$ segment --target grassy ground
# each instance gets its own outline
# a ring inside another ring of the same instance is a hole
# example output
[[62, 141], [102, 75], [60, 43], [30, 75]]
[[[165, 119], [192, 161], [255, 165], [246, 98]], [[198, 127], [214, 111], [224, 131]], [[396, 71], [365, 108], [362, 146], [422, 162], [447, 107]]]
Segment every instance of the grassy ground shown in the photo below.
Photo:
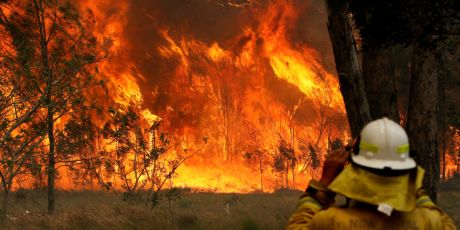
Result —
[[[97, 229], [243, 229], [283, 229], [290, 215], [293, 211], [300, 193], [286, 191], [273, 194], [224, 194], [202, 193], [182, 193], [179, 199], [174, 201], [169, 204], [166, 200], [154, 209], [148, 208], [143, 203], [129, 204], [121, 200], [122, 195], [118, 193], [85, 191], [81, 192], [59, 192], [57, 196], [56, 216], [51, 217], [46, 214], [46, 191], [20, 191], [12, 194], [6, 225], [2, 228], [11, 229], [82, 229], [86, 230]], [[458, 226], [460, 226], [460, 177], [454, 181], [440, 188], [443, 190], [439, 193], [439, 205], [452, 216]]]
[[296, 192], [286, 192], [274, 194], [223, 194], [201, 193], [183, 193], [181, 198], [168, 204], [167, 199], [154, 209], [148, 208], [143, 203], [129, 204], [121, 200], [122, 194], [116, 193], [83, 191], [85, 192], [58, 192], [57, 199], [56, 215], [52, 217], [46, 216], [46, 193], [42, 191], [22, 191], [12, 195], [6, 229], [144, 229], [283, 229], [290, 215], [295, 207], [296, 201], [300, 193]]
[[440, 187], [440, 191], [438, 194], [438, 205], [445, 211], [450, 215], [456, 224], [457, 228], [460, 229], [460, 175], [457, 175], [447, 183], [441, 183]]

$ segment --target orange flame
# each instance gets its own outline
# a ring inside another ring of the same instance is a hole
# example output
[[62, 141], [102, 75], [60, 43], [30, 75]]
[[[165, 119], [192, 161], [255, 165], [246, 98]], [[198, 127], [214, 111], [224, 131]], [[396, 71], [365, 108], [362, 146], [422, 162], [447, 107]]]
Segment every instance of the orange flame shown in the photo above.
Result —
[[[98, 41], [110, 50], [110, 57], [98, 66], [100, 73], [107, 78], [107, 94], [95, 92], [98, 97], [107, 97], [108, 101], [125, 109], [133, 105], [139, 111], [144, 129], [158, 121], [163, 121], [164, 129], [177, 136], [182, 142], [169, 151], [167, 158], [172, 159], [183, 152], [196, 151], [195, 155], [184, 163], [177, 171], [178, 177], [174, 179], [174, 186], [191, 187], [198, 190], [225, 192], [250, 192], [256, 190], [272, 191], [279, 187], [304, 188], [308, 180], [318, 176], [319, 170], [314, 165], [321, 162], [333, 139], [348, 139], [344, 106], [337, 79], [324, 68], [315, 49], [303, 43], [293, 42], [289, 35], [294, 30], [302, 8], [288, 0], [270, 2], [260, 5], [255, 1], [250, 1], [246, 4], [224, 4], [217, 7], [229, 7], [243, 14], [251, 15], [251, 22], [242, 25], [238, 32], [227, 36], [223, 39], [203, 39], [156, 19], [158, 13], [143, 12], [145, 17], [151, 19], [157, 31], [149, 31], [160, 39], [149, 44], [135, 44], [128, 39], [126, 33], [134, 5], [129, 1], [84, 1], [77, 2], [82, 13], [91, 8], [96, 21], [95, 33]], [[61, 180], [56, 184], [65, 189], [79, 188], [72, 184], [71, 172], [60, 170]], [[147, 72], [145, 66], [154, 65], [159, 68], [164, 68], [164, 73]], [[107, 151], [116, 148], [106, 140], [99, 140]], [[146, 53], [134, 53], [141, 46], [150, 46]], [[121, 183], [114, 175], [110, 181], [121, 189]], [[208, 143], [198, 152], [202, 138]], [[124, 160], [133, 162], [133, 155]], [[101, 125], [106, 117], [99, 117]], [[280, 147], [283, 142], [286, 146], [284, 150]], [[168, 84], [160, 83], [167, 78]]]

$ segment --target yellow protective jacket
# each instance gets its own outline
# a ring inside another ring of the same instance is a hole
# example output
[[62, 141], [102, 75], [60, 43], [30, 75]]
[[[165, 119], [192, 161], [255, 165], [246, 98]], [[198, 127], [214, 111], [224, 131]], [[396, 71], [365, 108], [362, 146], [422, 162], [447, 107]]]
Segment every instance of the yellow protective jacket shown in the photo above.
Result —
[[431, 229], [435, 230], [450, 229], [456, 229], [452, 220], [430, 200], [428, 196], [425, 195], [418, 198], [416, 208], [410, 212], [402, 212], [394, 211], [390, 217], [382, 213], [377, 211], [376, 207], [361, 203], [355, 205], [350, 207], [331, 207], [323, 209], [322, 205], [312, 197], [308, 196], [304, 196], [299, 200], [297, 209], [291, 217], [289, 221], [286, 229], [292, 230], [297, 229], [316, 229], [333, 230], [337, 229], [350, 230], [358, 229], [363, 230], [367, 229], [378, 230], [397, 230], [401, 229], [416, 230]]

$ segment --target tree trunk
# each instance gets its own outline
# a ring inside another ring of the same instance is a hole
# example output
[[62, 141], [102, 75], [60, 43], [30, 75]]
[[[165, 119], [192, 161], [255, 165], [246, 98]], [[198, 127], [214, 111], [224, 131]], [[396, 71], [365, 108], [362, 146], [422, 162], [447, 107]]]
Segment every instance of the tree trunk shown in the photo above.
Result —
[[438, 113], [438, 90], [437, 59], [433, 52], [429, 50], [421, 50], [416, 47], [412, 62], [410, 97], [408, 116], [407, 130], [410, 142], [411, 156], [414, 157], [417, 163], [426, 170], [423, 186], [427, 191], [432, 200], [436, 202], [439, 179], [439, 166], [438, 129], [437, 119]]
[[8, 199], [9, 191], [7, 190], [5, 191], [4, 192], [1, 206], [0, 221], [1, 226], [3, 226], [4, 225], [7, 212]]
[[289, 189], [289, 183], [288, 185], [289, 175], [289, 159], [286, 159], [285, 166], [285, 170], [286, 168], [285, 173], [286, 189]]
[[292, 187], [294, 190], [296, 186], [295, 179], [295, 164], [292, 160], [291, 162], [291, 166], [292, 180]]
[[400, 119], [399, 116], [397, 100], [397, 85], [395, 77], [395, 70], [391, 60], [392, 52], [392, 48], [373, 48], [367, 47], [363, 52], [363, 79], [371, 116], [374, 119], [378, 119], [385, 116], [399, 123]]
[[344, 101], [352, 137], [357, 137], [362, 129], [371, 119], [369, 108], [364, 88], [364, 83], [359, 65], [356, 47], [348, 17], [348, 2], [340, 0], [326, 0], [328, 15], [328, 30], [333, 49], [340, 86], [340, 88]]
[[53, 111], [52, 107], [48, 107], [48, 115], [47, 119], [48, 129], [49, 149], [48, 160], [48, 168], [47, 172], [48, 176], [48, 211], [49, 215], [54, 213], [55, 203], [55, 185], [54, 187], [55, 181], [55, 147], [54, 128]]
[[448, 84], [449, 78], [452, 78], [449, 65], [449, 61], [444, 54], [449, 52], [444, 47], [439, 50], [438, 68], [437, 71], [439, 81], [438, 86], [438, 104], [439, 102], [438, 111], [438, 130], [440, 149], [441, 154], [442, 158], [442, 171], [441, 175], [443, 180], [447, 180], [446, 161], [446, 155], [448, 151], [449, 134], [450, 136], [449, 127], [447, 114], [446, 95], [446, 85]]
[[[448, 136], [449, 132], [447, 119], [446, 115], [445, 86], [445, 81], [446, 76], [438, 71], [439, 76], [438, 97], [439, 108], [438, 113], [438, 133], [439, 137], [440, 151], [442, 155], [442, 169], [441, 178], [445, 181], [447, 176], [446, 173], [446, 158], [447, 146]], [[442, 62], [443, 60], [439, 60]]]
[[48, 213], [53, 215], [55, 203], [54, 191], [55, 171], [55, 155], [54, 150], [55, 146], [54, 131], [54, 107], [52, 98], [53, 88], [53, 75], [52, 70], [50, 67], [48, 53], [48, 43], [46, 27], [45, 15], [45, 11], [43, 7], [43, 1], [34, 0], [34, 4], [36, 16], [37, 24], [39, 28], [40, 36], [40, 47], [43, 69], [43, 75], [45, 79], [46, 85], [45, 96], [47, 112], [46, 125], [47, 123], [47, 133], [49, 142], [48, 165], [47, 169], [48, 183]]
[[263, 184], [263, 176], [262, 161], [262, 152], [258, 150], [257, 151], [259, 158], [259, 165], [260, 181], [260, 188], [262, 192], [264, 191]]
[[[0, 226], [3, 226], [5, 222], [7, 213], [8, 201], [9, 197], [9, 193], [11, 190], [12, 184], [12, 180], [11, 180], [8, 182], [6, 182], [4, 177], [2, 177], [2, 183], [4, 191], [1, 205], [0, 216]], [[10, 173], [10, 177], [11, 179], [11, 175]]]

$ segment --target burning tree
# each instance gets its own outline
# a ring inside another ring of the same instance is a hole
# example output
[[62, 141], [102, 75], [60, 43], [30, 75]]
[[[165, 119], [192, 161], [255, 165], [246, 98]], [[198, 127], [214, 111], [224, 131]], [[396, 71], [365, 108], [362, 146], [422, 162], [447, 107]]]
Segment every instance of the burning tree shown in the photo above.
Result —
[[13, 182], [17, 181], [19, 176], [41, 167], [38, 163], [39, 159], [36, 155], [36, 148], [40, 146], [45, 137], [45, 127], [43, 117], [39, 116], [38, 109], [43, 105], [44, 101], [36, 95], [37, 91], [31, 82], [22, 82], [25, 76], [17, 57], [11, 56], [7, 53], [2, 52], [0, 55], [1, 62], [0, 69], [0, 132], [0, 169], [1, 189], [3, 192], [3, 198], [1, 206], [0, 218], [3, 220], [7, 212], [8, 198], [9, 193], [13, 186]]
[[107, 168], [112, 168], [111, 172], [120, 179], [121, 186], [125, 191], [123, 199], [127, 201], [142, 201], [141, 192], [146, 190], [148, 191], [147, 202], [151, 202], [152, 206], [156, 206], [160, 198], [160, 192], [168, 180], [172, 180], [176, 175], [176, 171], [186, 160], [194, 155], [198, 151], [191, 151], [187, 149], [182, 149], [183, 152], [175, 153], [181, 147], [181, 141], [171, 143], [171, 137], [160, 129], [161, 123], [161, 118], [157, 117], [152, 121], [147, 121], [141, 117], [139, 112], [130, 107], [125, 111], [118, 109], [110, 108], [108, 112], [110, 120], [105, 123], [102, 134], [109, 141], [107, 148], [113, 150], [110, 150], [114, 160], [107, 160]]
[[[286, 184], [298, 183], [299, 157], [309, 151], [299, 151], [300, 136], [308, 143], [316, 143], [316, 130], [311, 130], [318, 118], [317, 111], [322, 103], [335, 111], [342, 111], [340, 94], [335, 79], [320, 62], [320, 57], [305, 43], [294, 38], [300, 14], [307, 4], [296, 1], [234, 1], [200, 2], [198, 8], [204, 7], [214, 12], [206, 21], [219, 20], [223, 28], [231, 27], [224, 37], [214, 38], [212, 34], [198, 34], [192, 24], [177, 26], [166, 20], [153, 20], [153, 24], [144, 21], [164, 17], [153, 12], [138, 14], [130, 13], [142, 8], [150, 12], [148, 1], [139, 1], [140, 7], [129, 7], [130, 1], [112, 1], [116, 10], [108, 9], [106, 1], [78, 1], [79, 13], [72, 7], [56, 1], [41, 1], [37, 0], [17, 7], [28, 11], [18, 12], [30, 20], [23, 24], [24, 30], [33, 34], [25, 40], [31, 43], [36, 71], [43, 101], [38, 114], [46, 123], [47, 133], [43, 153], [47, 154], [50, 197], [52, 197], [53, 175], [62, 171], [53, 169], [67, 166], [79, 184], [95, 179], [105, 187], [110, 187], [110, 177], [120, 183], [119, 171], [125, 166], [126, 189], [132, 191], [151, 186], [154, 176], [142, 176], [143, 155], [153, 155], [146, 161], [151, 165], [170, 165], [159, 163], [171, 161], [171, 169], [182, 161], [172, 162], [178, 153], [186, 155], [196, 151], [187, 150], [187, 154], [180, 148], [170, 147], [184, 139], [209, 134], [211, 146], [195, 165], [189, 165], [193, 172], [205, 176], [220, 174], [230, 189], [258, 188], [259, 181], [242, 182], [252, 172], [260, 174], [260, 187], [266, 191], [272, 189], [272, 178], [267, 169], [274, 165], [269, 155], [279, 150], [278, 132], [282, 135], [297, 160], [289, 163]], [[105, 142], [125, 138], [115, 136], [104, 138], [97, 134], [107, 118], [105, 114], [81, 113], [78, 108], [88, 96], [83, 90], [91, 80], [91, 64], [98, 60], [95, 39], [111, 42], [112, 57], [98, 66], [99, 71], [110, 78], [105, 92], [95, 92], [101, 97], [107, 98], [107, 105], [114, 101], [125, 106], [120, 112], [126, 115], [129, 105], [133, 108], [132, 124], [126, 137], [131, 144], [119, 148], [119, 165], [114, 161], [116, 153], [114, 146]], [[150, 125], [142, 124], [145, 117], [138, 109], [147, 106], [166, 119], [160, 126], [169, 133], [163, 139], [159, 128], [149, 129]], [[207, 187], [214, 180], [203, 181], [188, 177], [184, 184]], [[247, 170], [248, 174], [235, 175], [237, 170], [201, 169], [210, 165], [223, 168], [233, 167]], [[242, 167], [244, 151], [252, 153], [254, 162], [250, 167]], [[149, 36], [132, 36], [130, 29], [144, 27]], [[245, 132], [247, 124], [253, 125], [258, 134], [253, 137]], [[85, 7], [93, 7], [94, 14], [82, 19]], [[177, 1], [163, 1], [162, 5], [182, 5]], [[159, 179], [152, 191], [165, 186]], [[160, 167], [147, 167], [149, 171], [161, 172]], [[318, 136], [323, 147], [326, 141], [323, 134]], [[161, 148], [164, 140], [170, 140], [169, 147]], [[167, 173], [159, 173], [159, 178], [169, 177]], [[150, 148], [156, 145], [158, 149], [150, 153]], [[200, 147], [197, 140], [192, 146]], [[150, 142], [154, 135], [156, 144]], [[322, 98], [331, 98], [328, 102]], [[94, 32], [97, 38], [90, 35]]]
[[130, 107], [126, 112], [116, 110], [113, 108], [109, 108], [108, 114], [109, 112], [110, 120], [104, 125], [103, 132], [104, 138], [108, 139], [110, 144], [114, 145], [113, 150], [113, 162], [109, 163], [114, 169], [117, 176], [121, 179], [122, 187], [125, 190], [124, 199], [129, 200], [133, 199], [139, 196], [139, 189], [145, 187], [147, 182], [145, 179], [141, 179], [141, 177], [145, 177], [147, 170], [153, 158], [158, 157], [157, 153], [160, 154], [160, 152], [155, 152], [152, 154], [148, 154], [148, 130], [141, 128], [139, 113], [135, 113]]
[[101, 146], [99, 143], [102, 138], [100, 133], [101, 131], [94, 122], [90, 114], [94, 110], [89, 110], [86, 108], [82, 108], [78, 109], [74, 109], [73, 113], [61, 131], [56, 134], [56, 168], [67, 167], [74, 176], [73, 180], [75, 184], [86, 185], [95, 185], [94, 180], [96, 180], [99, 185], [106, 189], [110, 189], [110, 185], [104, 181], [102, 170], [104, 160], [108, 158], [108, 157], [105, 151], [101, 151]]
[[46, 105], [42, 92], [43, 92], [40, 84], [40, 77], [36, 68], [34, 56], [36, 50], [32, 38], [33, 34], [28, 29], [28, 23], [32, 22], [30, 17], [21, 17], [25, 12], [18, 8], [7, 5], [0, 5], [0, 22], [2, 38], [4, 38], [0, 43], [0, 117], [0, 155], [1, 161], [0, 170], [0, 174], [2, 189], [4, 193], [1, 212], [2, 218], [6, 215], [8, 196], [9, 192], [17, 180], [19, 175], [30, 172], [37, 172], [37, 168], [41, 169], [40, 158], [37, 154], [36, 150], [41, 144], [45, 137], [46, 131], [45, 119], [40, 112], [42, 108]]
[[[8, 52], [10, 65], [3, 67], [16, 74], [10, 76], [15, 78], [8, 87], [18, 95], [5, 94], [14, 105], [22, 105], [21, 112], [16, 114], [16, 121], [9, 120], [7, 125], [8, 129], [5, 138], [8, 138], [13, 131], [27, 122], [34, 121], [30, 116], [36, 113], [42, 123], [39, 127], [46, 129], [46, 138], [48, 146], [48, 161], [47, 165], [48, 185], [48, 213], [54, 213], [55, 148], [56, 122], [60, 122], [62, 117], [84, 101], [84, 90], [96, 84], [89, 66], [97, 61], [98, 54], [95, 40], [91, 33], [91, 29], [94, 22], [90, 15], [85, 19], [80, 17], [76, 9], [69, 4], [62, 4], [58, 1], [49, 1], [37, 0], [32, 2], [16, 1], [10, 1], [2, 3], [0, 13], [1, 18], [0, 22], [7, 32], [6, 41], [2, 51]], [[44, 133], [40, 131], [33, 131], [34, 124], [26, 128], [32, 131], [23, 135], [28, 138], [28, 142], [34, 142], [39, 134], [41, 140]], [[17, 97], [13, 102], [13, 97]]]
[[320, 150], [318, 146], [314, 145], [313, 145], [302, 139], [298, 139], [300, 144], [299, 149], [301, 152], [301, 157], [303, 160], [301, 171], [302, 172], [310, 172], [307, 174], [313, 177], [315, 176], [315, 175], [314, 171], [319, 168], [320, 164]]
[[264, 148], [262, 140], [261, 132], [257, 129], [255, 125], [249, 123], [246, 124], [248, 131], [248, 136], [251, 142], [247, 148], [250, 150], [246, 151], [245, 158], [251, 161], [256, 161], [258, 168], [260, 179], [260, 191], [264, 192], [264, 185], [263, 187], [264, 182], [263, 177], [264, 171], [266, 171], [267, 166], [269, 163], [269, 155], [268, 150]]
[[30, 11], [35, 23], [35, 27], [29, 28], [37, 34], [34, 42], [37, 52], [36, 60], [40, 67], [39, 75], [43, 86], [42, 92], [45, 101], [47, 134], [49, 145], [47, 170], [48, 178], [48, 211], [50, 214], [54, 212], [55, 200], [54, 196], [55, 170], [55, 124], [58, 119], [71, 111], [73, 107], [82, 103], [84, 99], [84, 91], [90, 87], [98, 84], [94, 80], [93, 71], [90, 67], [93, 63], [97, 62], [99, 53], [96, 44], [96, 40], [93, 36], [91, 30], [94, 21], [89, 13], [89, 18], [84, 18], [80, 17], [79, 12], [69, 3], [62, 4], [58, 1], [52, 1], [34, 0], [32, 4], [24, 6]]
[[293, 187], [295, 184], [294, 177], [295, 171], [295, 167], [297, 163], [297, 159], [294, 153], [294, 151], [293, 147], [284, 140], [282, 139], [281, 138], [279, 143], [278, 150], [278, 154], [275, 158], [274, 166], [276, 171], [280, 172], [283, 183], [282, 183], [284, 188], [288, 189], [289, 187], [289, 169], [291, 169], [291, 172], [293, 176]]
[[150, 129], [152, 139], [150, 152], [151, 158], [149, 166], [146, 171], [146, 177], [149, 184], [147, 200], [146, 204], [150, 202], [152, 208], [159, 204], [161, 197], [161, 191], [164, 190], [166, 184], [169, 180], [170, 190], [166, 194], [170, 206], [171, 199], [175, 199], [179, 195], [177, 189], [173, 187], [173, 180], [177, 175], [177, 169], [190, 158], [202, 151], [207, 143], [207, 139], [203, 137], [204, 144], [195, 150], [182, 146], [183, 142], [179, 139], [170, 136], [160, 130], [161, 121], [153, 123]]

